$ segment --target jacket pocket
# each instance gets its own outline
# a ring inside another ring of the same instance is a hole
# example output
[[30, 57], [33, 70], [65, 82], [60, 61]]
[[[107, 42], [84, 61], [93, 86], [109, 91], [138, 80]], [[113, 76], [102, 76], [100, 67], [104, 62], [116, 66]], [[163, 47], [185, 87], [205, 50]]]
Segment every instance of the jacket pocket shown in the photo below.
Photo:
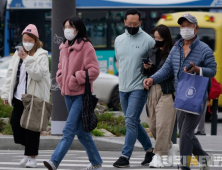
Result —
[[62, 88], [62, 75], [58, 76], [60, 77], [56, 77], [56, 80], [61, 90]]
[[81, 90], [82, 88], [81, 84], [80, 86], [79, 84], [76, 78], [77, 77], [75, 77], [72, 75], [71, 74], [68, 85], [69, 90], [74, 91], [76, 92]]

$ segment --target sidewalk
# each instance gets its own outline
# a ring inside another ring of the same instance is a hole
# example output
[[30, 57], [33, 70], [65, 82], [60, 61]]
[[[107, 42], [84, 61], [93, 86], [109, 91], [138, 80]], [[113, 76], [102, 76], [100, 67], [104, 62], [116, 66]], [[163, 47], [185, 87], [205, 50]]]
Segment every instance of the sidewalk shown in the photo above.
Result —
[[[98, 150], [103, 151], [121, 151], [124, 143], [125, 137], [93, 137], [93, 138], [98, 149]], [[222, 139], [222, 136], [197, 136], [204, 150], [209, 151], [218, 152], [222, 152], [222, 147], [221, 143]], [[40, 141], [40, 145], [39, 149], [42, 150], [54, 150], [59, 142], [61, 140], [62, 136], [41, 136]], [[13, 136], [10, 136], [0, 135], [0, 150], [18, 150], [25, 149], [21, 146], [16, 144], [14, 144]], [[73, 150], [84, 150], [83, 146], [81, 144], [78, 140], [79, 139], [75, 138], [72, 145], [70, 149]], [[135, 151], [139, 151], [143, 150], [141, 144], [137, 141], [134, 148]], [[155, 145], [155, 141], [152, 137], [151, 140], [152, 144], [153, 142], [153, 146]], [[179, 138], [177, 142], [179, 145]]]

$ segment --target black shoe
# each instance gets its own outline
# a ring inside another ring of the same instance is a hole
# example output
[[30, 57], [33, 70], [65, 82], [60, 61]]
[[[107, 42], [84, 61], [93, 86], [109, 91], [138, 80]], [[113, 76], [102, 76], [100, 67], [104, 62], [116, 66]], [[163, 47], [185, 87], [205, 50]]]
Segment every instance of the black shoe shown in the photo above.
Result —
[[155, 154], [152, 152], [146, 152], [145, 158], [143, 162], [142, 161], [141, 165], [145, 165], [150, 163], [151, 162], [153, 157]]
[[177, 165], [178, 169], [179, 170], [191, 170], [190, 167], [180, 166], [182, 165]]
[[200, 131], [197, 132], [193, 135], [207, 135], [205, 133], [201, 133]]
[[130, 166], [129, 163], [129, 159], [126, 158], [121, 156], [113, 165], [115, 167], [120, 168], [129, 167]]

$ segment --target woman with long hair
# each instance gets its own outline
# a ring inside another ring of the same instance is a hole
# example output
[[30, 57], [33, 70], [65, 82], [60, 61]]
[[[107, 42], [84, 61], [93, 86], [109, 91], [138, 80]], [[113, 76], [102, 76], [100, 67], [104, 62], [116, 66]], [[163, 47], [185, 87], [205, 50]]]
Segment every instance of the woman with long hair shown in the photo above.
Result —
[[[169, 75], [169, 78], [158, 84], [152, 85], [149, 92], [149, 96], [147, 101], [148, 113], [147, 121], [150, 129], [156, 141], [154, 150], [153, 151], [155, 154], [152, 160], [149, 165], [150, 167], [157, 168], [163, 167], [162, 156], [164, 155], [168, 155], [168, 161], [171, 165], [175, 159], [175, 155], [178, 150], [178, 145], [173, 145], [171, 141], [172, 134], [176, 117], [176, 110], [174, 107], [174, 91], [175, 93], [173, 82], [174, 77]], [[142, 73], [148, 77], [149, 77], [156, 73], [164, 64], [168, 56], [173, 45], [173, 41], [171, 37], [170, 31], [168, 27], [164, 25], [158, 25], [154, 30], [154, 38], [156, 42], [154, 48], [150, 49], [148, 53], [148, 57], [147, 58], [149, 62], [144, 64], [142, 68]]]
[[50, 160], [44, 161], [44, 165], [50, 170], [56, 170], [64, 157], [68, 151], [76, 134], [78, 137], [78, 139], [84, 147], [88, 156], [90, 163], [85, 169], [102, 170], [102, 160], [93, 140], [91, 134], [83, 131], [81, 119], [82, 111], [82, 97], [84, 93], [85, 89], [85, 80], [86, 76], [85, 71], [88, 70], [89, 80], [93, 92], [93, 81], [98, 77], [99, 73], [99, 66], [95, 51], [87, 35], [86, 28], [83, 22], [80, 18], [76, 16], [72, 16], [64, 21], [63, 26], [65, 39], [63, 43], [59, 46], [60, 52], [60, 57], [58, 66], [58, 70], [56, 74], [56, 80], [58, 83], [61, 90], [61, 94], [64, 96], [67, 109], [69, 113], [65, 126], [63, 130], [63, 136], [60, 142], [56, 148]]
[[[50, 76], [49, 72], [48, 51], [42, 49], [43, 44], [39, 39], [39, 34], [37, 29], [35, 25], [29, 24], [22, 33], [22, 43], [23, 45], [21, 50], [15, 52], [12, 58], [7, 72], [6, 81], [4, 85], [1, 98], [4, 100], [4, 104], [6, 105], [10, 104], [14, 107], [12, 113], [11, 119], [10, 121], [13, 132], [14, 140], [16, 144], [22, 144], [25, 148], [24, 158], [20, 161], [20, 165], [24, 166], [28, 168], [33, 168], [37, 167], [36, 159], [34, 158], [38, 155], [40, 132], [36, 132], [26, 129], [22, 128], [20, 125], [20, 121], [24, 108], [23, 104], [21, 100], [23, 94], [31, 94], [48, 102], [50, 97]], [[45, 91], [42, 90], [45, 89]]]

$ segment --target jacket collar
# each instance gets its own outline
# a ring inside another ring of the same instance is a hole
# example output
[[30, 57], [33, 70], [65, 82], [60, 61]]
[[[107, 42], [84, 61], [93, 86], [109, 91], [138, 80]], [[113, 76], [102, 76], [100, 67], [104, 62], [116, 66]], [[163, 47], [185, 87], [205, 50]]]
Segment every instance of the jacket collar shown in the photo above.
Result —
[[158, 49], [157, 47], [156, 48], [152, 48], [149, 50], [153, 53], [156, 53]]
[[85, 42], [85, 41], [82, 40], [78, 45], [77, 41], [75, 41], [75, 43], [71, 46], [69, 48], [68, 42], [67, 40], [66, 42], [61, 44], [59, 48], [61, 50], [63, 48], [68, 48], [70, 49], [68, 50], [73, 50], [80, 51], [82, 48]]
[[[191, 46], [189, 46], [191, 50], [195, 48], [194, 47], [198, 44], [199, 44], [200, 40], [199, 41], [199, 36], [197, 36], [195, 40], [189, 45]], [[175, 46], [182, 47], [183, 47], [184, 41], [184, 39], [182, 38], [176, 42], [175, 45]]]
[[125, 28], [125, 33], [130, 36], [136, 36], [144, 31], [140, 28], [139, 27], [139, 32], [138, 30], [137, 34], [133, 35], [129, 34], [128, 30], [126, 29]]

